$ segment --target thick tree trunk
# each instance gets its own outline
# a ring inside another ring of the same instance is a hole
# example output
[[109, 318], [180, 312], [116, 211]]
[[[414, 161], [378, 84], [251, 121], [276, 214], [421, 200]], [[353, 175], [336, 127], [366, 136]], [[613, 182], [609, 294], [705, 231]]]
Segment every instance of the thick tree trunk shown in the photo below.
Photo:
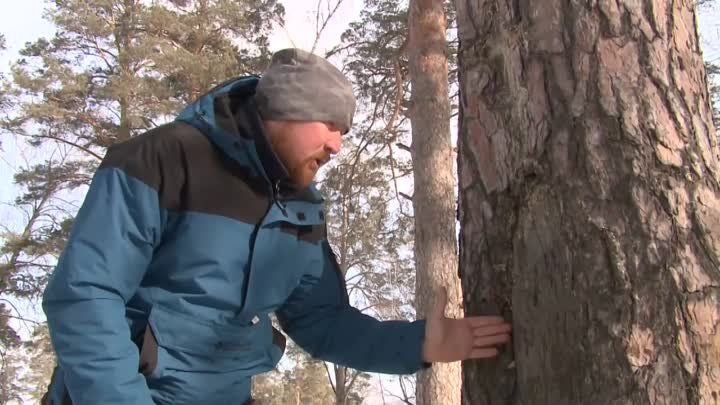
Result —
[[720, 207], [718, 147], [714, 134], [692, 0], [552, 0], [536, 1], [458, 0], [461, 106], [459, 149], [460, 193], [460, 268], [467, 314], [503, 313], [514, 318], [514, 360], [509, 353], [498, 361], [468, 363], [464, 373], [464, 404], [580, 405], [613, 404], [720, 404]]
[[[446, 22], [442, 0], [414, 0], [410, 2], [409, 19], [409, 56], [413, 106], [411, 111], [414, 188], [413, 204], [415, 219], [415, 256], [417, 273], [416, 302], [418, 317], [423, 317], [433, 303], [434, 293], [441, 286], [447, 287], [449, 300], [447, 316], [458, 316], [462, 314], [460, 286], [457, 270], [457, 254], [453, 155], [449, 130], [450, 112], [448, 88], [448, 68], [446, 52]], [[418, 374], [416, 405], [459, 405], [461, 380], [460, 363], [452, 364], [436, 364], [431, 368]]]

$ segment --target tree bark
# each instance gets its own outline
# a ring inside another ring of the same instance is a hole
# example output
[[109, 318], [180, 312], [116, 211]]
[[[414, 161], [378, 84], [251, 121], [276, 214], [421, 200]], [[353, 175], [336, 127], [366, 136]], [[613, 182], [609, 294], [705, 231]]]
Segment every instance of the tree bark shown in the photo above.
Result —
[[[416, 300], [417, 316], [422, 319], [433, 303], [434, 293], [442, 285], [448, 290], [448, 316], [462, 316], [460, 285], [457, 270], [457, 253], [454, 167], [449, 125], [450, 119], [450, 109], [448, 89], [448, 65], [446, 51], [446, 20], [442, 0], [412, 0], [409, 6], [409, 68], [412, 91], [411, 97], [412, 153], [414, 180], [413, 206], [415, 219]], [[459, 405], [461, 380], [460, 363], [450, 364], [435, 364], [429, 369], [418, 373], [416, 405]]]
[[[135, 30], [136, 20], [139, 13], [138, 4], [135, 0], [124, 0], [122, 6], [122, 13], [119, 17], [119, 21], [116, 24], [114, 33], [118, 56], [118, 68], [120, 72], [120, 80], [132, 78], [135, 74], [132, 64], [132, 31]], [[116, 137], [112, 142], [119, 143], [128, 140], [132, 134], [132, 111], [130, 105], [130, 99], [129, 95], [125, 90], [119, 93], [118, 105], [119, 107], [119, 122]], [[102, 145], [107, 147], [111, 145]]]
[[459, 141], [460, 216], [460, 268], [467, 314], [503, 313], [514, 321], [514, 347], [496, 361], [468, 363], [463, 374], [465, 404], [588, 404], [720, 404], [720, 205], [718, 152], [697, 32], [693, 0], [555, 0], [535, 1], [457, 0], [461, 102]]
[[347, 396], [346, 388], [347, 380], [346, 375], [347, 369], [342, 366], [334, 366], [335, 374], [335, 405], [345, 405]]

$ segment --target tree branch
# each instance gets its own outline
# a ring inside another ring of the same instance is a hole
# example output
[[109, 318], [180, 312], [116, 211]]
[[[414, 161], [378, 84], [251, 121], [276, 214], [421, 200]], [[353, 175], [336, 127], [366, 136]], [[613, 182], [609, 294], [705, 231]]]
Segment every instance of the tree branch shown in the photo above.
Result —
[[27, 136], [35, 138], [49, 139], [57, 142], [66, 144], [74, 147], [84, 152], [101, 161], [103, 157], [86, 147], [64, 139], [63, 138], [46, 135], [27, 135]]
[[330, 384], [334, 393], [336, 393], [337, 392], [336, 387], [337, 386], [333, 383], [329, 368], [328, 369], [327, 363], [323, 361], [324, 362], [322, 362], [325, 369], [328, 380], [328, 381]]
[[315, 26], [316, 32], [315, 39], [311, 48], [311, 53], [314, 53], [319, 43], [320, 38], [325, 29], [326, 29], [327, 25], [337, 11], [339, 7], [345, 0], [337, 0], [334, 7], [331, 10], [329, 0], [327, 0], [328, 8], [329, 12], [327, 16], [322, 20], [322, 23], [320, 27], [320, 7], [323, 0], [318, 0], [316, 11], [316, 21]]

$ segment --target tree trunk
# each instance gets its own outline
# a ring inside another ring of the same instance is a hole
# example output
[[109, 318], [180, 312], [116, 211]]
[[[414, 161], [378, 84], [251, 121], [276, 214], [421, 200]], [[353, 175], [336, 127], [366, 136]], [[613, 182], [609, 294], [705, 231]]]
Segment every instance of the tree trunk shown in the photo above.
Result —
[[720, 404], [720, 219], [718, 147], [714, 134], [692, 0], [554, 0], [536, 1], [458, 0], [461, 105], [459, 147], [460, 197], [460, 268], [467, 314], [502, 313], [514, 319], [514, 360], [508, 352], [497, 361], [469, 362], [463, 374], [465, 404], [579, 405], [614, 404]]
[[[139, 12], [137, 3], [133, 0], [123, 0], [123, 11], [115, 27], [115, 43], [117, 48], [118, 58], [118, 68], [120, 72], [119, 79], [123, 80], [132, 78], [135, 74], [132, 67], [132, 37], [131, 32], [135, 29], [136, 19]], [[119, 95], [118, 103], [119, 107], [119, 122], [116, 137], [113, 141], [117, 143], [123, 142], [131, 138], [131, 118], [130, 99], [129, 95], [126, 91], [122, 91]]]
[[338, 366], [334, 366], [335, 374], [335, 405], [345, 405], [347, 396], [346, 389], [347, 378], [346, 377], [346, 367]]
[[[433, 303], [433, 292], [443, 285], [447, 288], [449, 300], [447, 316], [458, 316], [462, 315], [460, 286], [457, 270], [457, 254], [453, 154], [449, 130], [450, 112], [448, 88], [448, 69], [446, 51], [446, 22], [442, 0], [414, 0], [410, 2], [409, 19], [409, 67], [412, 90], [411, 122], [412, 126], [412, 154], [414, 178], [413, 206], [415, 218], [415, 257], [417, 273], [416, 302], [418, 317], [422, 318]], [[460, 363], [452, 364], [438, 364], [418, 374], [417, 393], [417, 405], [460, 405]]]

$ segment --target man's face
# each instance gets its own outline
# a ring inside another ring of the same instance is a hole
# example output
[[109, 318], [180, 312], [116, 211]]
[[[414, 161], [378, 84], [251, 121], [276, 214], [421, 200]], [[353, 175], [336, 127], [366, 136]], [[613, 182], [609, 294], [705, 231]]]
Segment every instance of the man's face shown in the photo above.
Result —
[[291, 180], [296, 186], [303, 188], [310, 184], [321, 166], [328, 162], [332, 155], [339, 153], [341, 145], [341, 134], [340, 130], [327, 123], [310, 121], [265, 121], [265, 130], [271, 145], [274, 151], [287, 170]]

